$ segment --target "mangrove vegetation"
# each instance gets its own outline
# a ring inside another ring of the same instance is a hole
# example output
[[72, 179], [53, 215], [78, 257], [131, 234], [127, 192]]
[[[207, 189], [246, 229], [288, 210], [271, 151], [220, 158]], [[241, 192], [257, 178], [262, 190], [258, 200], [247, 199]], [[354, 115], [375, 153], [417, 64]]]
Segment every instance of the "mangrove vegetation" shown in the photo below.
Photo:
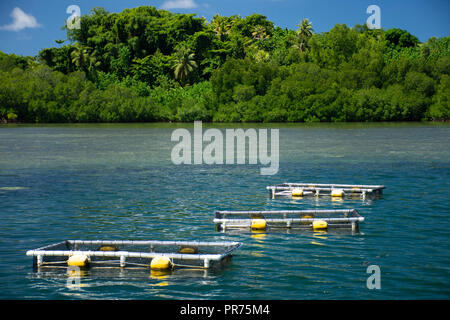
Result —
[[399, 29], [369, 30], [364, 24], [351, 27], [339, 23], [327, 32], [315, 33], [313, 21], [299, 19], [297, 29], [291, 30], [277, 27], [263, 15], [255, 14], [246, 17], [236, 16], [227, 17], [216, 15], [210, 21], [192, 14], [178, 14], [148, 6], [144, 6], [110, 14], [102, 8], [95, 8], [81, 18], [80, 29], [66, 30], [67, 40], [55, 40], [55, 47], [43, 49], [34, 57], [0, 53], [0, 120], [11, 122], [49, 123], [58, 122], [135, 122], [168, 121], [190, 122], [196, 120], [219, 122], [291, 122], [394, 121], [450, 120], [450, 53], [449, 49], [450, 37], [432, 38], [423, 43], [407, 31]]

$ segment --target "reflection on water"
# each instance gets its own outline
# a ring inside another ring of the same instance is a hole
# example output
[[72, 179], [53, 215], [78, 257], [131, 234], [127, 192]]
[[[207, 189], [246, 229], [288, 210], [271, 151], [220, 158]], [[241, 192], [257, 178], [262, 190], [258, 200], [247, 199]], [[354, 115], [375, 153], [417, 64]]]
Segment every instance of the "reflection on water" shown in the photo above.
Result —
[[252, 233], [251, 238], [255, 239], [259, 242], [264, 242], [260, 240], [264, 240], [267, 236], [267, 235], [266, 231], [262, 230], [252, 230]]
[[26, 189], [25, 187], [0, 187], [0, 191], [12, 191]]
[[326, 245], [326, 241], [319, 241], [322, 240], [327, 240], [327, 231], [321, 230], [314, 230], [313, 233], [312, 237], [314, 238], [312, 242], [311, 240], [311, 244], [318, 245]]
[[[233, 127], [280, 127], [280, 170], [276, 176], [260, 176], [258, 166], [242, 165], [173, 165], [170, 160], [172, 144], [170, 137], [174, 128], [188, 126], [192, 129], [192, 124], [162, 124], [43, 126], [0, 126], [0, 197], [2, 222], [0, 226], [0, 298], [55, 299], [349, 299], [409, 299], [449, 298], [448, 277], [450, 270], [448, 193], [450, 177], [450, 126], [446, 124], [416, 124], [362, 124], [314, 125], [241, 124]], [[110, 239], [239, 241], [244, 243], [225, 267], [211, 270], [176, 269], [168, 275], [154, 275], [148, 270], [124, 270], [90, 269], [79, 278], [83, 286], [74, 290], [67, 287], [68, 276], [64, 268], [32, 272], [32, 259], [24, 254], [28, 250], [66, 239]], [[356, 208], [365, 219], [358, 232], [336, 229], [321, 233], [310, 230], [280, 229], [257, 233], [246, 230], [231, 230], [224, 233], [214, 231], [213, 214], [214, 210], [295, 210]], [[287, 181], [300, 182], [365, 184], [384, 184], [387, 188], [379, 199], [313, 197], [271, 199], [265, 187]], [[382, 290], [367, 290], [367, 265], [380, 265]], [[233, 125], [204, 125], [224, 129]]]

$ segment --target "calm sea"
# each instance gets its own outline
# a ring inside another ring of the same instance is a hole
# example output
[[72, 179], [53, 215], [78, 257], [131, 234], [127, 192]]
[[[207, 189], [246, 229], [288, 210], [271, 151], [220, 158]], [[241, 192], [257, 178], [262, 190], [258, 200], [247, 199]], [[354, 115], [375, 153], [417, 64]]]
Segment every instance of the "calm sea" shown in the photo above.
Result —
[[[172, 131], [180, 127], [193, 128], [193, 124], [67, 125], [1, 125], [0, 133], [0, 299], [437, 299], [450, 299], [450, 209], [450, 124], [413, 123], [409, 124], [222, 125], [203, 125], [218, 128], [280, 128], [280, 170], [275, 176], [261, 176], [258, 165], [173, 165], [170, 152], [175, 143], [170, 140]], [[241, 241], [244, 245], [234, 254], [232, 263], [223, 269], [206, 271], [175, 270], [171, 275], [156, 276], [147, 271], [90, 271], [82, 275], [80, 289], [68, 288], [65, 270], [33, 272], [31, 259], [25, 251], [67, 239], [144, 239], [167, 240]], [[286, 233], [216, 232], [212, 221], [214, 210], [239, 210], [304, 209], [310, 208], [356, 208], [365, 218], [358, 233]], [[374, 200], [351, 199], [333, 202], [330, 198], [270, 199], [266, 185], [288, 182], [383, 184], [387, 187], [382, 198]], [[366, 283], [369, 265], [378, 265], [381, 272], [381, 289], [368, 290]]]

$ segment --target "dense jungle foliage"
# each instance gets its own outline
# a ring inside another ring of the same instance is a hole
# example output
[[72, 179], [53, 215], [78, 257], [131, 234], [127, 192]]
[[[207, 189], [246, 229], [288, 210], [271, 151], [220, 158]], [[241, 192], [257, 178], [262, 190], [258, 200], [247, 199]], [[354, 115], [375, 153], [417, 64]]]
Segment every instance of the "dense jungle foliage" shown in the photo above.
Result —
[[277, 27], [263, 15], [255, 14], [245, 17], [235, 16], [227, 17], [215, 15], [211, 22], [192, 14], [177, 14], [147, 6], [124, 10], [120, 13], [109, 13], [102, 8], [93, 8], [89, 14], [81, 17], [81, 29], [67, 30], [67, 40], [56, 40], [55, 47], [41, 50], [36, 57], [26, 57], [0, 52], [0, 120], [10, 122], [130, 122], [157, 121], [272, 122], [450, 120], [450, 53], [449, 49], [450, 37], [431, 38], [423, 44], [413, 35], [402, 29], [370, 30], [364, 25], [357, 25], [351, 28], [339, 23], [325, 33], [315, 33], [311, 22], [306, 19], [300, 21], [296, 31]]

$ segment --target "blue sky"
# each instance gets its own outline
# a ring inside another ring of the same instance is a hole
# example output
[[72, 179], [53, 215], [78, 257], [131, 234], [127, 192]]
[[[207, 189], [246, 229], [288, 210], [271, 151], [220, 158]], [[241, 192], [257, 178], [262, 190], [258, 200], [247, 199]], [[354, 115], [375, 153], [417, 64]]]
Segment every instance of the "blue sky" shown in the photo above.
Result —
[[65, 12], [69, 5], [79, 5], [82, 14], [87, 14], [92, 7], [103, 7], [110, 12], [119, 12], [126, 8], [130, 8], [145, 5], [150, 5], [160, 8], [166, 8], [170, 11], [184, 13], [195, 13], [210, 20], [216, 13], [227, 16], [235, 14], [245, 16], [255, 13], [260, 13], [266, 16], [278, 26], [294, 29], [301, 19], [308, 18], [312, 21], [315, 32], [326, 32], [339, 22], [352, 26], [358, 23], [365, 23], [370, 14], [366, 13], [367, 6], [374, 4], [381, 8], [381, 25], [382, 29], [397, 28], [405, 29], [418, 37], [420, 41], [425, 41], [433, 36], [441, 37], [449, 35], [450, 23], [448, 17], [450, 10], [450, 0], [388, 0], [384, 1], [368, 0], [233, 0], [80, 0], [0, 0], [0, 50], [7, 53], [14, 53], [22, 55], [36, 55], [41, 49], [56, 46], [55, 39], [66, 39], [65, 33], [61, 28], [70, 15]]

